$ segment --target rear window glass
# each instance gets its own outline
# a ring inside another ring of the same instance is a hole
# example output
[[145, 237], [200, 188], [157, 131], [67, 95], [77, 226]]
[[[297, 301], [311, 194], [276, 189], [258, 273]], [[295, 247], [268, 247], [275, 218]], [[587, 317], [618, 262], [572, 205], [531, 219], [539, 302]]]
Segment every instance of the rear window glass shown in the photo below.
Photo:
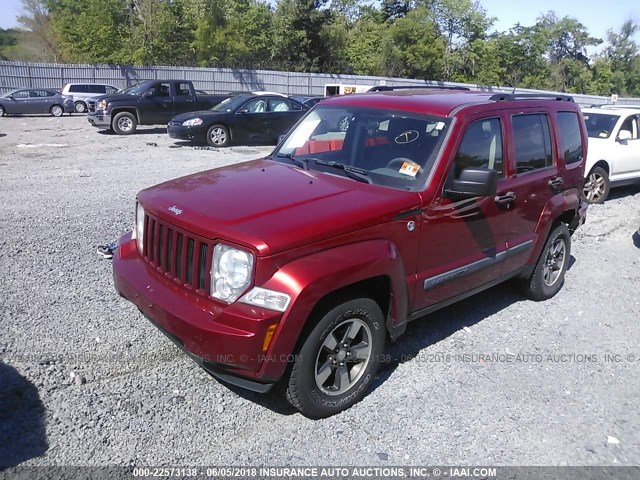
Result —
[[545, 114], [529, 114], [525, 115], [516, 115], [512, 117], [517, 173], [525, 173], [553, 165], [553, 156], [551, 146], [551, 140], [548, 119]]
[[557, 118], [559, 129], [559, 134], [561, 142], [561, 150], [563, 153], [565, 164], [569, 164], [579, 162], [583, 157], [582, 145], [578, 115], [574, 112], [558, 112]]

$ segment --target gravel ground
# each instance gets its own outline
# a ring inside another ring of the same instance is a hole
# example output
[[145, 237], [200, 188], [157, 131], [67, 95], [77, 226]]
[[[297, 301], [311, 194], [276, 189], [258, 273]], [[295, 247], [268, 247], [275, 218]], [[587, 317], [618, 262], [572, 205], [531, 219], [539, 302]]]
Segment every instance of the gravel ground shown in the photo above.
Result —
[[640, 223], [640, 186], [617, 190], [605, 205], [590, 208], [587, 224], [573, 237], [573, 260], [563, 290], [549, 302], [535, 303], [521, 298], [507, 283], [411, 324], [406, 335], [387, 349], [391, 357], [368, 396], [353, 408], [326, 420], [312, 421], [295, 412], [281, 397], [231, 390], [215, 381], [190, 361], [113, 289], [110, 262], [95, 255], [95, 246], [113, 239], [133, 225], [134, 195], [142, 188], [181, 175], [262, 156], [271, 147], [235, 147], [218, 151], [174, 145], [161, 129], [148, 128], [129, 138], [96, 132], [81, 116], [0, 118], [0, 192], [4, 220], [0, 225], [0, 267], [3, 275], [0, 306], [0, 465], [307, 465], [433, 465], [454, 464], [533, 465], [638, 465], [640, 461], [640, 337], [637, 321], [640, 316], [640, 238], [634, 234]]

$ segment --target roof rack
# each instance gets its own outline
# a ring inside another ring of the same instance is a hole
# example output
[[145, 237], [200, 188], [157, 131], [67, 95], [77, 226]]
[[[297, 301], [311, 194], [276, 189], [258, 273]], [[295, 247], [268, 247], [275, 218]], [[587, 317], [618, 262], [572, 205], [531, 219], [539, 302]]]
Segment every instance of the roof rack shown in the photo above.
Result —
[[468, 87], [458, 86], [450, 86], [428, 85], [410, 85], [396, 86], [378, 85], [369, 89], [368, 92], [374, 92], [389, 91], [405, 89], [429, 89], [452, 90], [468, 91], [472, 90]]
[[496, 101], [513, 101], [517, 100], [538, 99], [548, 99], [560, 101], [574, 102], [574, 98], [568, 95], [554, 94], [548, 94], [540, 93], [528, 94], [512, 93], [514, 94], [506, 93], [501, 93], [499, 94], [495, 94], [490, 97], [489, 100]]
[[604, 104], [606, 105], [601, 105], [597, 106], [600, 108], [609, 109], [633, 109], [637, 110], [640, 109], [640, 105], [631, 105], [615, 104], [616, 105], [609, 104]]

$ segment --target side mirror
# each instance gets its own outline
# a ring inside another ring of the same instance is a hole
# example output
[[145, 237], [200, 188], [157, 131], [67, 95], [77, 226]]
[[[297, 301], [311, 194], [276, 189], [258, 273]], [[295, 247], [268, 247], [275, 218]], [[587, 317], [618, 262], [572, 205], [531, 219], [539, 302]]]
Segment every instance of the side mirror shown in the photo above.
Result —
[[632, 139], [632, 134], [630, 131], [626, 130], [621, 130], [618, 135], [617, 140], [621, 143], [626, 143], [627, 141]]
[[242, 114], [246, 114], [251, 112], [246, 108], [244, 108], [237, 111], [239, 112], [236, 113]]
[[496, 171], [492, 169], [480, 168], [464, 168], [460, 174], [459, 178], [452, 181], [448, 188], [444, 190], [445, 195], [449, 197], [458, 197], [469, 198], [478, 196], [482, 197], [495, 196], [497, 189], [497, 185], [498, 175]]
[[142, 97], [145, 98], [149, 98], [154, 96], [155, 91], [152, 89], [150, 89], [143, 93]]

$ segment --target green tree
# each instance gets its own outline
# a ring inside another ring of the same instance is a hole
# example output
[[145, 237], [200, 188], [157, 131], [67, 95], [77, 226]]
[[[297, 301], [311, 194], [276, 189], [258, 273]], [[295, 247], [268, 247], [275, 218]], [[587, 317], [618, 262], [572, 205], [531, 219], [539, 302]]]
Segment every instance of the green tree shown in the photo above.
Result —
[[51, 24], [56, 42], [56, 47], [60, 54], [61, 60], [68, 62], [83, 63], [130, 63], [134, 60], [131, 43], [129, 37], [129, 2], [125, 0], [53, 0], [49, 2], [51, 10]]
[[623, 23], [619, 33], [609, 30], [607, 33], [607, 45], [603, 52], [602, 61], [607, 63], [611, 71], [611, 93], [619, 93], [623, 95], [640, 95], [640, 53], [638, 45], [634, 39], [640, 30], [640, 26], [632, 20], [628, 20]]
[[17, 20], [23, 32], [16, 48], [20, 55], [20, 59], [37, 61], [56, 62], [59, 60], [59, 54], [51, 23], [51, 14], [48, 0], [22, 0], [22, 7], [23, 13], [18, 16]]
[[409, 12], [405, 17], [397, 19], [389, 28], [389, 34], [384, 46], [385, 63], [386, 75], [393, 76], [438, 80], [443, 79], [445, 64], [443, 60], [446, 50], [445, 40], [438, 34], [436, 26], [429, 11], [423, 6]]

